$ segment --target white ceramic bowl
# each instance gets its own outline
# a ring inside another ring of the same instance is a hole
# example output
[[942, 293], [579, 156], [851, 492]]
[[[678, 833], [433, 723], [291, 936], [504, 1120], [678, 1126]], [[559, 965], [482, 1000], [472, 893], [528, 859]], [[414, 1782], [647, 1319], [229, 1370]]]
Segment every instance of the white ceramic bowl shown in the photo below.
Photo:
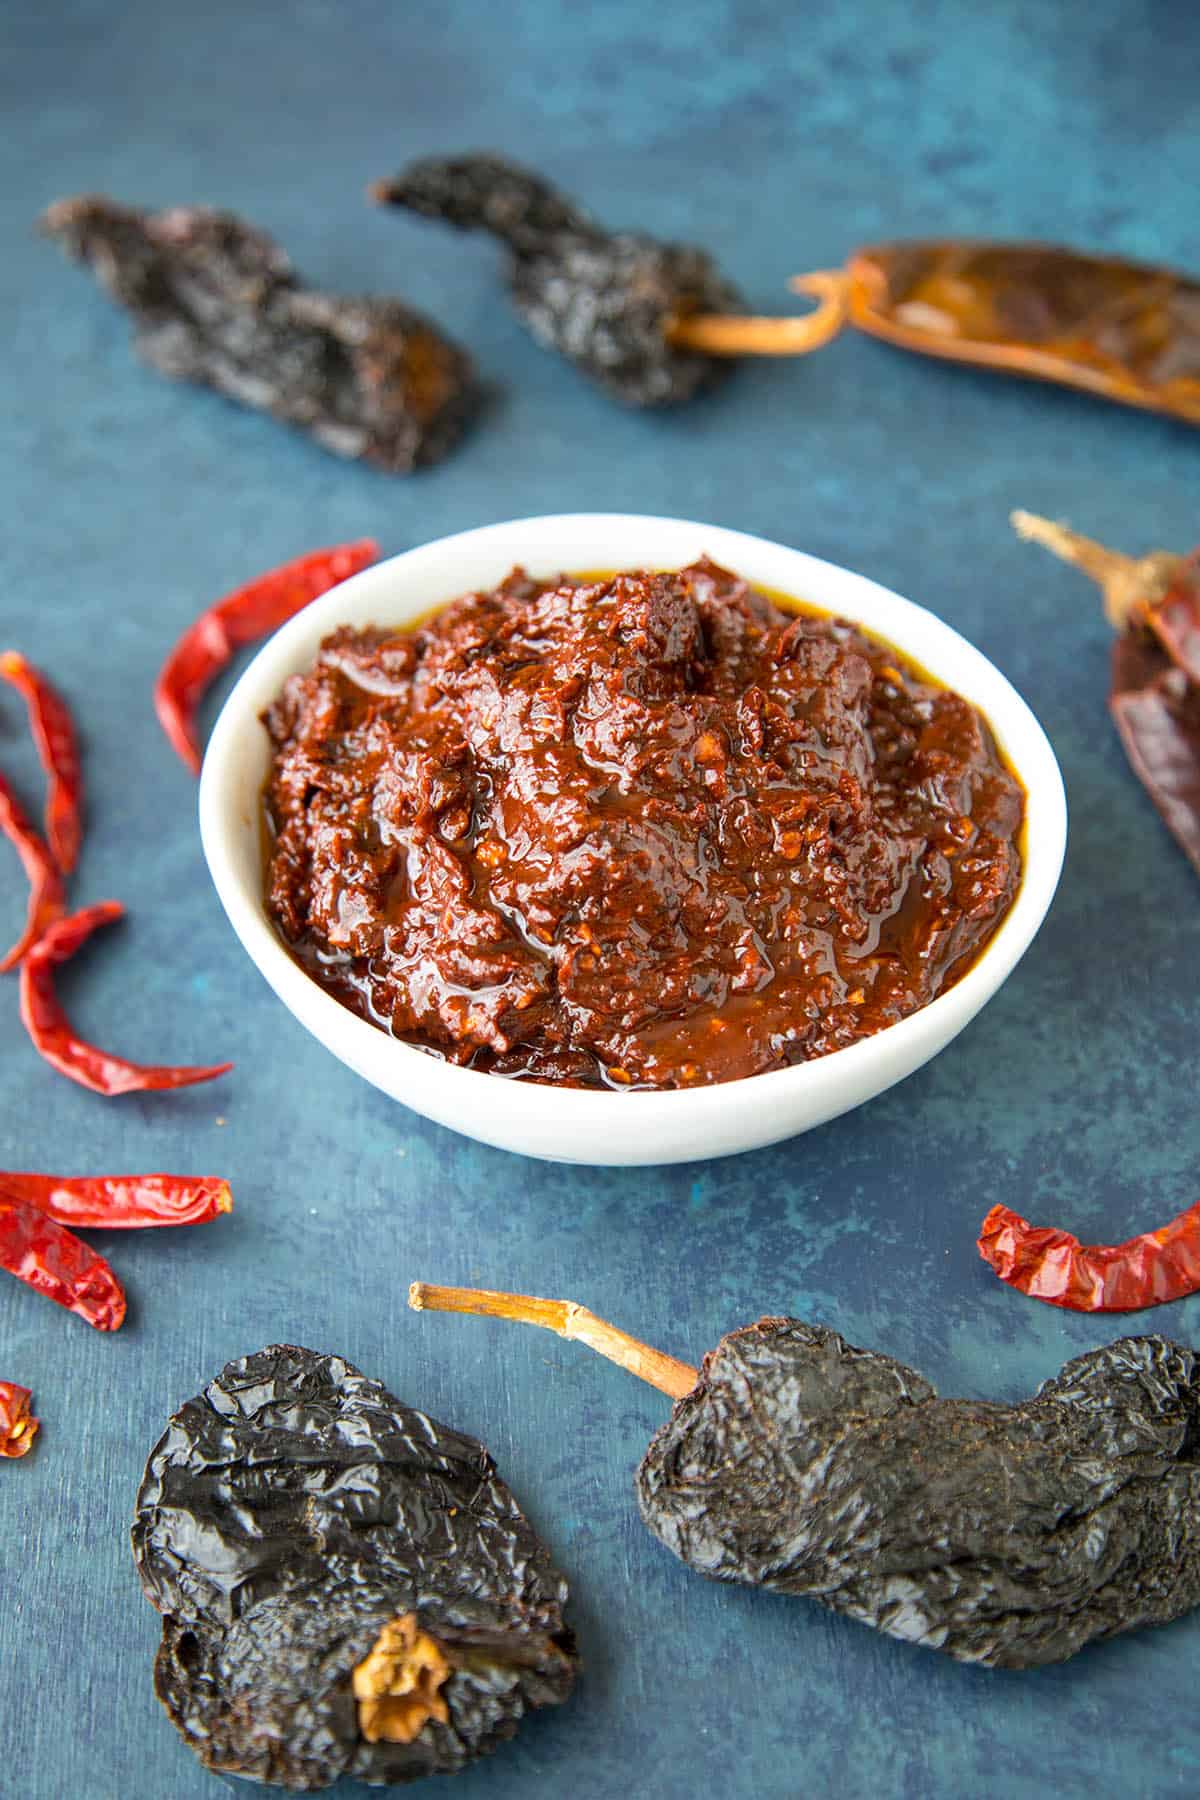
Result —
[[[1066, 810], [1062, 780], [1052, 749], [1032, 713], [1003, 675], [956, 632], [923, 609], [857, 574], [770, 541], [698, 523], [637, 515], [578, 514], [543, 517], [483, 527], [427, 544], [365, 570], [309, 606], [266, 643], [234, 688], [217, 722], [204, 761], [199, 801], [203, 846], [220, 899], [244, 948], [285, 1005], [327, 1048], [363, 1077], [419, 1113], [486, 1143], [540, 1158], [595, 1165], [641, 1165], [715, 1157], [767, 1145], [820, 1124], [885, 1091], [949, 1044], [1001, 985], [1030, 944], [1054, 895], [1065, 850]], [[785, 592], [852, 620], [891, 643], [982, 710], [1028, 794], [1025, 871], [1016, 902], [981, 957], [951, 989], [920, 1011], [861, 1043], [806, 1064], [710, 1087], [657, 1093], [578, 1090], [504, 1079], [449, 1064], [399, 1041], [349, 1011], [303, 972], [284, 948], [263, 908], [259, 799], [268, 765], [268, 740], [258, 718], [289, 674], [308, 668], [323, 637], [340, 624], [398, 626], [469, 590], [491, 588], [517, 563], [536, 577], [597, 568], [680, 567], [704, 553], [756, 584]]]

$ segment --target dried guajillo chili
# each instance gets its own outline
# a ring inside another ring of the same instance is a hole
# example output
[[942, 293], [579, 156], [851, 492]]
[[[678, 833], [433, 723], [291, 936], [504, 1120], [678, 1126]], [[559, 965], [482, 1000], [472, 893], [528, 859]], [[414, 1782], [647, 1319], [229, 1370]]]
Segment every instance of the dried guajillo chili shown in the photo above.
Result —
[[60, 872], [65, 876], [75, 868], [81, 841], [82, 773], [75, 728], [68, 708], [44, 675], [16, 651], [0, 653], [0, 676], [14, 686], [26, 701], [32, 733], [48, 783], [44, 830]]
[[342, 1358], [289, 1345], [274, 1345], [232, 1362], [175, 1413], [148, 1460], [136, 1503], [131, 1546], [144, 1593], [163, 1619], [154, 1688], [180, 1734], [208, 1768], [305, 1791], [321, 1790], [345, 1776], [382, 1786], [460, 1770], [513, 1736], [528, 1713], [568, 1698], [579, 1666], [573, 1635], [563, 1616], [568, 1587], [481, 1444], [405, 1404]]
[[11, 842], [19, 855], [29, 883], [29, 896], [25, 926], [20, 936], [0, 961], [0, 973], [7, 972], [18, 965], [31, 947], [64, 909], [64, 888], [59, 866], [47, 845], [34, 828], [4, 777], [0, 774], [0, 830]]
[[217, 1177], [193, 1177], [159, 1173], [83, 1177], [0, 1170], [0, 1196], [18, 1199], [33, 1206], [60, 1223], [77, 1228], [130, 1229], [204, 1223], [232, 1210], [232, 1198], [228, 1182]]
[[160, 671], [155, 688], [156, 714], [171, 744], [195, 774], [200, 772], [201, 754], [196, 735], [196, 710], [208, 686], [237, 650], [272, 632], [311, 602], [378, 559], [378, 543], [365, 539], [310, 552], [241, 586], [202, 613], [177, 642]]
[[16, 1459], [25, 1456], [31, 1448], [41, 1423], [31, 1412], [32, 1391], [11, 1381], [0, 1380], [0, 1457]]
[[125, 910], [118, 901], [103, 901], [53, 922], [26, 954], [21, 968], [20, 1013], [29, 1036], [44, 1059], [70, 1079], [101, 1094], [112, 1095], [133, 1091], [172, 1089], [209, 1080], [226, 1073], [233, 1065], [197, 1066], [138, 1065], [104, 1051], [80, 1038], [72, 1027], [54, 992], [54, 968], [74, 955], [97, 929], [120, 918]]
[[0, 1266], [29, 1286], [85, 1320], [99, 1331], [117, 1330], [125, 1317], [125, 1295], [110, 1265], [79, 1238], [33, 1205], [0, 1192]]
[[[899, 242], [857, 249], [843, 270], [825, 270], [793, 278], [793, 289], [820, 298], [820, 310], [797, 324], [830, 328], [816, 334], [823, 343], [843, 324], [917, 353], [1081, 389], [1118, 402], [1200, 423], [1200, 283], [1183, 275], [1109, 256], [1089, 255], [1053, 245], [932, 240]], [[716, 355], [797, 354], [817, 345], [773, 343], [765, 321], [697, 316], [679, 319], [672, 328], [674, 342]]]
[[1200, 550], [1187, 556], [1157, 551], [1136, 559], [1109, 549], [1057, 523], [1020, 510], [1011, 516], [1017, 532], [1080, 568], [1102, 587], [1107, 617], [1118, 633], [1112, 651], [1109, 709], [1130, 764], [1177, 842], [1200, 873]]
[[803, 1595], [894, 1636], [985, 1666], [1019, 1668], [1064, 1660], [1094, 1640], [1177, 1617], [1200, 1601], [1200, 1497], [1194, 1450], [1200, 1428], [1200, 1355], [1160, 1337], [1127, 1338], [1075, 1358], [1028, 1399], [1014, 1404], [941, 1398], [919, 1374], [886, 1355], [858, 1349], [828, 1328], [770, 1316], [726, 1335], [697, 1370], [650, 1349], [570, 1303], [417, 1283], [409, 1292], [416, 1310], [465, 1311], [533, 1323], [581, 1340], [675, 1398], [672, 1416], [653, 1438], [636, 1476], [642, 1521], [687, 1566], [711, 1578]]
[[1196, 1203], [1164, 1226], [1115, 1245], [1083, 1245], [1075, 1235], [1061, 1229], [1031, 1226], [1024, 1218], [1000, 1204], [991, 1208], [983, 1221], [976, 1247], [1001, 1280], [1026, 1295], [1069, 1309], [1086, 1312], [1133, 1311], [1182, 1298], [1200, 1290], [1200, 1203]]
[[454, 447], [477, 404], [478, 392], [471, 359], [423, 316], [397, 299], [346, 297], [303, 286], [284, 251], [270, 237], [228, 212], [179, 206], [155, 213], [87, 195], [58, 201], [45, 212], [40, 225], [77, 260], [87, 263], [112, 298], [131, 313], [140, 355], [163, 375], [212, 387], [234, 400], [300, 427], [337, 455], [367, 460], [391, 472], [404, 472], [439, 461]]

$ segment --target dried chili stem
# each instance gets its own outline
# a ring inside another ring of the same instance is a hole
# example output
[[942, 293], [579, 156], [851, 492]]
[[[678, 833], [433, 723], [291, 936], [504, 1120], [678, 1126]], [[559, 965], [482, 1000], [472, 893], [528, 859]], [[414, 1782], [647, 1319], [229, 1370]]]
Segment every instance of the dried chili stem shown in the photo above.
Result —
[[789, 284], [795, 291], [811, 295], [819, 302], [813, 312], [802, 317], [765, 317], [699, 313], [675, 318], [667, 328], [667, 337], [673, 345], [717, 356], [802, 356], [820, 348], [838, 334], [847, 319], [847, 276], [841, 271], [816, 271], [793, 279]]
[[415, 1282], [409, 1288], [409, 1304], [412, 1309], [472, 1314], [532, 1324], [583, 1344], [675, 1399], [684, 1397], [695, 1387], [698, 1370], [628, 1335], [576, 1303], [505, 1292], [444, 1286]]
[[1058, 522], [1018, 509], [1009, 516], [1019, 537], [1039, 544], [1091, 577], [1102, 589], [1106, 616], [1115, 629], [1122, 630], [1164, 598], [1180, 572], [1184, 559], [1169, 552], [1154, 552], [1137, 559], [1111, 549]]

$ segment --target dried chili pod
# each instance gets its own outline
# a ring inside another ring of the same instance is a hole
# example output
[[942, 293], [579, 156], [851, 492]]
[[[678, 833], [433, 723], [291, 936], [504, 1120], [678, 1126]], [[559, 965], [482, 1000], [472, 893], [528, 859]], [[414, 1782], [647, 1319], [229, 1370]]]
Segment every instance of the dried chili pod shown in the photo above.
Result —
[[76, 1033], [55, 994], [53, 969], [73, 956], [97, 929], [122, 917], [124, 909], [119, 902], [106, 900], [54, 921], [28, 950], [21, 968], [20, 1011], [28, 1035], [41, 1056], [62, 1074], [93, 1091], [110, 1096], [126, 1092], [172, 1089], [207, 1081], [228, 1072], [232, 1063], [209, 1066], [144, 1065], [133, 1063], [90, 1044]]
[[154, 1685], [176, 1727], [207, 1767], [312, 1792], [348, 1775], [384, 1785], [457, 1770], [513, 1734], [526, 1711], [566, 1699], [578, 1668], [573, 1638], [561, 1615], [567, 1588], [481, 1445], [410, 1408], [339, 1357], [278, 1344], [232, 1362], [174, 1417], [150, 1456], [137, 1499], [131, 1544], [145, 1595], [164, 1617]]
[[77, 259], [88, 263], [110, 295], [133, 315], [140, 354], [162, 374], [215, 388], [229, 397], [305, 429], [328, 449], [400, 473], [438, 461], [453, 448], [477, 402], [471, 359], [421, 315], [397, 299], [335, 296], [302, 286], [283, 250], [270, 237], [228, 212], [180, 206], [156, 213], [119, 205], [100, 195], [56, 201], [40, 222]]
[[654, 1436], [636, 1476], [642, 1521], [687, 1566], [712, 1578], [803, 1595], [898, 1638], [985, 1666], [1019, 1668], [1065, 1660], [1092, 1641], [1175, 1618], [1200, 1601], [1200, 1493], [1194, 1452], [1200, 1425], [1200, 1357], [1157, 1335], [1124, 1339], [1071, 1360], [1031, 1398], [1015, 1404], [940, 1398], [920, 1375], [888, 1356], [856, 1348], [828, 1328], [774, 1317], [728, 1334], [696, 1370], [639, 1344], [576, 1306], [524, 1296], [414, 1284], [409, 1303], [420, 1309], [476, 1312], [533, 1323], [586, 1342], [677, 1398], [671, 1418]]
[[124, 1292], [110, 1265], [72, 1232], [29, 1203], [8, 1196], [0, 1188], [0, 1267], [100, 1330], [117, 1330], [124, 1320], [126, 1305]]
[[48, 783], [45, 811], [45, 833], [61, 874], [68, 875], [76, 865], [82, 836], [82, 772], [74, 723], [66, 704], [44, 675], [17, 651], [0, 653], [0, 676], [14, 686], [26, 702], [33, 736]]
[[819, 312], [797, 322], [697, 315], [675, 323], [674, 341], [718, 355], [806, 353], [827, 341], [843, 323], [909, 351], [1077, 388], [1117, 401], [1200, 424], [1200, 283], [1174, 272], [1044, 244], [930, 240], [898, 242], [858, 249], [842, 270], [821, 270], [793, 278], [792, 289], [820, 299]]
[[11, 1381], [0, 1380], [0, 1458], [22, 1458], [31, 1449], [41, 1423], [31, 1412], [32, 1391]]
[[1075, 1235], [1055, 1227], [1035, 1227], [1004, 1205], [992, 1206], [982, 1224], [976, 1247], [1001, 1280], [1023, 1293], [1055, 1305], [1084, 1312], [1137, 1310], [1182, 1298], [1200, 1290], [1200, 1203], [1196, 1203], [1165, 1225], [1116, 1245], [1083, 1245]]
[[202, 612], [175, 644], [157, 678], [154, 694], [157, 717], [174, 750], [194, 773], [199, 774], [203, 757], [197, 740], [196, 711], [209, 685], [238, 649], [275, 630], [313, 600], [377, 560], [378, 544], [369, 538], [309, 552], [241, 586]]
[[1106, 615], [1119, 634], [1113, 643], [1109, 708], [1131, 766], [1182, 849], [1200, 873], [1200, 551], [1186, 556], [1157, 551], [1135, 560], [1084, 537], [1059, 523], [1019, 510], [1011, 516], [1018, 535], [1041, 544], [1090, 575], [1102, 587]]
[[0, 1170], [0, 1196], [18, 1199], [64, 1225], [79, 1228], [128, 1229], [204, 1223], [233, 1209], [229, 1184], [221, 1178], [178, 1176], [163, 1173], [82, 1177]]
[[706, 352], [679, 346], [670, 335], [676, 321], [696, 313], [726, 312], [740, 303], [736, 289], [722, 276], [705, 250], [693, 246], [662, 243], [640, 233], [607, 231], [537, 175], [494, 155], [471, 154], [415, 161], [393, 180], [376, 182], [370, 191], [375, 199], [466, 230], [482, 229], [497, 237], [508, 249], [510, 292], [519, 315], [540, 344], [559, 352], [622, 402], [638, 408], [683, 402], [724, 372], [724, 363]]
[[0, 961], [0, 974], [19, 965], [31, 947], [63, 911], [64, 891], [59, 865], [43, 840], [35, 830], [5, 778], [0, 774], [0, 829], [18, 852], [29, 883], [29, 895], [25, 925], [20, 936]]

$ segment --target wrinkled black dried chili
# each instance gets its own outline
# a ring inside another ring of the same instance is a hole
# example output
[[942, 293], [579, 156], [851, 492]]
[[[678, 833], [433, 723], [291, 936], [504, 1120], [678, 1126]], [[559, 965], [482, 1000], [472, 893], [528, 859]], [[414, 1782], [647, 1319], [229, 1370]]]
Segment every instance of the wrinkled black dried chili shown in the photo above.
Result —
[[1107, 617], [1118, 633], [1112, 648], [1109, 708], [1128, 760], [1173, 836], [1200, 874], [1200, 551], [1187, 556], [1158, 551], [1134, 560], [1054, 522], [1020, 510], [1012, 515], [1018, 535], [1039, 543], [1091, 576], [1102, 586]]
[[570, 1303], [417, 1283], [409, 1301], [418, 1310], [467, 1311], [537, 1324], [585, 1342], [677, 1398], [670, 1420], [652, 1439], [634, 1483], [643, 1522], [685, 1564], [708, 1577], [803, 1595], [896, 1637], [987, 1666], [1018, 1668], [1065, 1660], [1092, 1641], [1175, 1618], [1200, 1601], [1200, 1356], [1157, 1335], [1124, 1339], [1071, 1360], [1031, 1398], [1015, 1404], [941, 1398], [920, 1375], [888, 1356], [856, 1348], [832, 1330], [787, 1318], [768, 1318], [728, 1334], [696, 1370], [651, 1350]]
[[305, 429], [328, 449], [399, 473], [438, 461], [452, 449], [477, 401], [471, 359], [415, 310], [393, 298], [350, 298], [303, 287], [283, 250], [270, 237], [228, 212], [180, 206], [156, 213], [119, 205], [100, 195], [56, 201], [42, 217], [42, 228], [91, 269], [112, 297], [133, 315], [138, 350], [151, 365], [167, 376], [211, 386], [229, 397]]
[[208, 1768], [311, 1791], [348, 1776], [385, 1784], [456, 1771], [512, 1735], [526, 1711], [566, 1699], [578, 1668], [573, 1639], [561, 1616], [567, 1587], [480, 1444], [407, 1407], [339, 1357], [275, 1345], [234, 1362], [176, 1414], [150, 1456], [137, 1501], [131, 1541], [143, 1589], [164, 1620], [154, 1685], [177, 1728]]
[[737, 289], [723, 277], [706, 251], [694, 246], [663, 243], [641, 233], [607, 231], [539, 176], [495, 155], [469, 154], [414, 161], [393, 180], [377, 182], [370, 191], [375, 199], [466, 230], [483, 229], [499, 239], [511, 254], [508, 272], [512, 298], [519, 314], [537, 341], [563, 355], [622, 402], [637, 408], [681, 403], [727, 371], [725, 359], [674, 344], [670, 334], [674, 322], [697, 313], [723, 313], [741, 305]]

